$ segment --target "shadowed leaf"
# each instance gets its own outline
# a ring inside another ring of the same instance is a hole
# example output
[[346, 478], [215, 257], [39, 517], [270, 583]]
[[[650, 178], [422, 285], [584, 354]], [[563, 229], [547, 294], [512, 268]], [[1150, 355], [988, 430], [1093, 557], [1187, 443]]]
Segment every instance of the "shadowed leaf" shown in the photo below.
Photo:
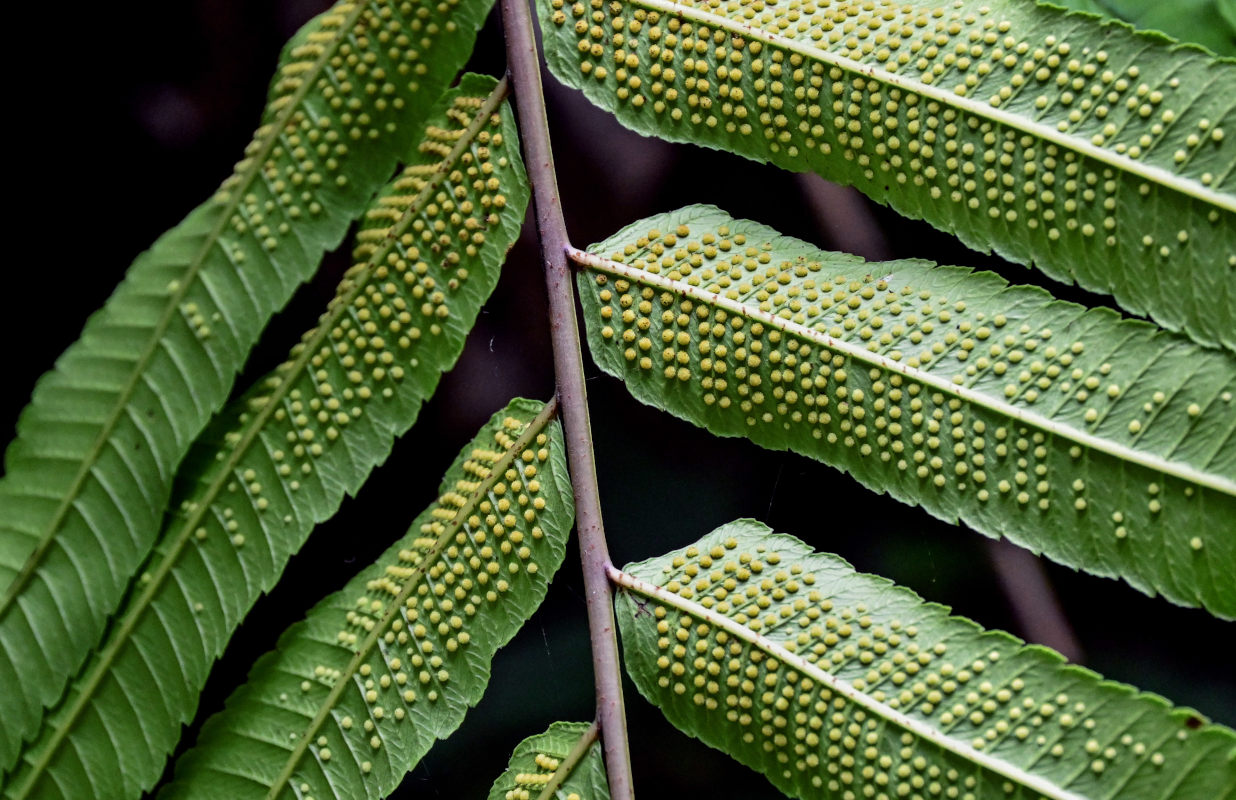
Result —
[[70, 686], [69, 695], [45, 717], [37, 736], [24, 746], [18, 767], [4, 778], [5, 798], [42, 796], [60, 785], [108, 798], [131, 796], [151, 785], [193, 711], [212, 664], [251, 605], [278, 580], [289, 557], [298, 550], [317, 523], [333, 515], [346, 493], [354, 493], [412, 423], [443, 372], [453, 366], [481, 307], [496, 284], [501, 263], [520, 230], [528, 196], [512, 114], [503, 100], [505, 87], [486, 77], [467, 76], [441, 99], [412, 162], [374, 201], [357, 236], [356, 261], [316, 326], [304, 335], [285, 363], [229, 408], [185, 462], [171, 514], [146, 565], [102, 644]]
[[[113, 295], [38, 384], [7, 451], [0, 491], [0, 684], [0, 771], [12, 767], [23, 739], [34, 733], [43, 708], [60, 699], [66, 682], [99, 640], [108, 617], [118, 609], [129, 578], [146, 559], [158, 534], [178, 463], [228, 396], [235, 376], [268, 320], [315, 270], [324, 251], [333, 248], [421, 136], [433, 103], [462, 66], [493, 0], [446, 0], [442, 3], [361, 0], [340, 2], [304, 26], [284, 48], [262, 121], [234, 172], [210, 199], [138, 257]], [[436, 21], [429, 26], [421, 15], [431, 9]]]
[[1102, 15], [1125, 21], [1140, 29], [1160, 31], [1181, 41], [1200, 44], [1221, 56], [1230, 57], [1236, 56], [1236, 18], [1225, 17], [1224, 5], [1230, 5], [1230, 0], [1177, 0], [1168, 4], [1157, 0], [1039, 0], [1039, 2]]

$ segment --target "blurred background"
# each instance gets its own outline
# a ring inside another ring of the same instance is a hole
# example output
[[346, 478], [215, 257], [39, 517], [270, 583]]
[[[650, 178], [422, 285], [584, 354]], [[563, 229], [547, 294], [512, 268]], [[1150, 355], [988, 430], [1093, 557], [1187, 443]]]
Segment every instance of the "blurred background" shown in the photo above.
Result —
[[[6, 442], [36, 380], [77, 336], [85, 317], [102, 304], [135, 255], [211, 193], [238, 158], [258, 119], [281, 44], [304, 22], [330, 4], [325, 0], [132, 0], [122, 4], [69, 3], [50, 24], [44, 8], [21, 3], [11, 30], [34, 46], [8, 60], [30, 77], [9, 81], [11, 202], [9, 243], [17, 250], [0, 291], [0, 332], [10, 358], [0, 404], [0, 441]], [[1224, 652], [1236, 638], [1234, 625], [1145, 596], [1121, 583], [1078, 574], [873, 494], [848, 477], [804, 458], [709, 434], [640, 404], [589, 363], [589, 387], [603, 504], [613, 559], [619, 564], [660, 554], [739, 516], [752, 516], [844, 557], [861, 570], [880, 573], [983, 624], [1052, 645], [1091, 669], [1197, 708], [1217, 721], [1236, 725], [1236, 670]], [[515, 395], [546, 399], [553, 393], [544, 293], [534, 233], [527, 227], [459, 362], [387, 462], [292, 561], [278, 590], [260, 601], [211, 678], [196, 721], [181, 749], [285, 627], [380, 553], [434, 497], [441, 473], [485, 419]], [[817, 244], [874, 258], [917, 257], [992, 269], [1017, 282], [1039, 282], [1039, 274], [966, 249], [949, 237], [834, 186], [710, 150], [640, 138], [547, 76], [546, 86], [564, 210], [573, 242], [584, 247], [642, 216], [705, 201]], [[592, 680], [577, 551], [571, 551], [541, 610], [494, 662], [491, 688], [454, 737], [438, 745], [405, 781], [396, 797], [484, 798], [517, 743], [557, 719], [586, 720], [592, 717]], [[641, 798], [699, 796], [779, 798], [763, 778], [673, 729], [629, 684], [627, 698], [636, 782]], [[346, 251], [328, 257], [319, 275], [274, 322], [239, 382], [242, 388], [277, 363], [318, 314], [347, 263]], [[480, 36], [470, 69], [498, 76], [505, 66], [496, 10]], [[1103, 306], [1106, 299], [1044, 282], [1058, 296]]]

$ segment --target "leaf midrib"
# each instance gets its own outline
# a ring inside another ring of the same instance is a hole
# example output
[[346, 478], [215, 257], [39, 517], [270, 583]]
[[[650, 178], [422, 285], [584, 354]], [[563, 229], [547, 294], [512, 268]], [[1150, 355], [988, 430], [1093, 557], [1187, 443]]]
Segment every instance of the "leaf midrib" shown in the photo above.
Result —
[[367, 0], [357, 0], [354, 9], [337, 29], [339, 33], [323, 51], [310, 71], [304, 74], [301, 85], [291, 95], [291, 99], [269, 124], [272, 129], [252, 158], [252, 164], [237, 185], [228, 190], [228, 201], [220, 205], [219, 218], [191, 261], [176, 290], [169, 294], [169, 299], [160, 317], [151, 329], [149, 342], [138, 358], [112, 409], [47, 526], [40, 535], [38, 544], [0, 601], [0, 620], [4, 619], [36, 572], [101, 453], [117, 427], [142, 376], [163, 341], [163, 337], [181, 303], [193, 286], [209, 252], [218, 245], [219, 238], [244, 195], [244, 191], [261, 173], [261, 169], [275, 143], [281, 136], [287, 122], [298, 109], [302, 100], [316, 82], [314, 78], [320, 73], [367, 6]]
[[1077, 429], [1048, 418], [1037, 412], [1013, 406], [975, 389], [957, 385], [941, 377], [835, 338], [724, 296], [609, 260], [599, 255], [572, 248], [567, 252], [570, 258], [582, 265], [634, 281], [669, 290], [762, 323], [792, 335], [808, 339], [825, 348], [844, 354], [857, 361], [896, 374], [1006, 417], [1010, 418], [1126, 462], [1135, 464], [1229, 495], [1236, 496], [1236, 480], [1203, 471], [1190, 465], [1168, 460]]
[[702, 620], [759, 649], [881, 718], [957, 756], [1054, 800], [1086, 800], [1083, 796], [1068, 791], [1015, 765], [982, 752], [896, 710], [853, 687], [850, 682], [831, 674], [773, 641], [728, 618], [613, 566], [608, 566], [610, 580], [631, 591], [657, 601]]
[[443, 550], [461, 528], [477, 504], [502, 477], [516, 455], [524, 450], [537, 434], [542, 432], [557, 409], [557, 400], [551, 400], [527, 425], [524, 431], [493, 465], [489, 474], [471, 494], [439, 536], [437, 540], [414, 568], [398, 595], [389, 602], [380, 620], [369, 632], [341, 675], [336, 679], [323, 703], [286, 759], [285, 765], [271, 785], [265, 800], [276, 800], [284, 785], [291, 777], [313, 738], [344, 692], [351, 684], [351, 679], [371, 652], [379, 639], [384, 635], [395, 616], [400, 613], [407, 598], [419, 585], [426, 569], [437, 561]]
[[537, 800], [555, 800], [557, 791], [570, 777], [578, 763], [586, 756], [589, 750], [599, 737], [599, 725], [595, 720], [583, 733], [561, 762], [538, 796]]
[[120, 620], [115, 633], [99, 656], [82, 689], [73, 695], [73, 705], [38, 759], [32, 764], [24, 790], [32, 788], [90, 700], [112, 663], [163, 585], [201, 519], [207, 514], [219, 492], [234, 478], [231, 473], [255, 441], [298, 375], [310, 361], [319, 344], [328, 336], [332, 321], [347, 313], [353, 298], [366, 287], [375, 265], [379, 265], [430, 193], [434, 190], [483, 127], [506, 95], [508, 82], [504, 78], [480, 106], [474, 119], [397, 222], [390, 229], [381, 246], [367, 260], [364, 272], [356, 277], [352, 288], [346, 295], [340, 295], [333, 314], [319, 321], [314, 336], [303, 342], [303, 349], [258, 411], [206, 490], [191, 515], [186, 517], [174, 542], [164, 553], [159, 566], [132, 607]]
[[1119, 155], [1080, 138], [1063, 134], [1052, 127], [922, 82], [769, 32], [757, 27], [739, 24], [726, 17], [711, 14], [667, 0], [627, 0], [633, 4], [658, 10], [667, 15], [689, 18], [699, 23], [726, 30], [738, 37], [759, 39], [768, 44], [905, 90], [1029, 134], [1146, 180], [1224, 210], [1236, 213], [1236, 194], [1224, 194], [1162, 168]]

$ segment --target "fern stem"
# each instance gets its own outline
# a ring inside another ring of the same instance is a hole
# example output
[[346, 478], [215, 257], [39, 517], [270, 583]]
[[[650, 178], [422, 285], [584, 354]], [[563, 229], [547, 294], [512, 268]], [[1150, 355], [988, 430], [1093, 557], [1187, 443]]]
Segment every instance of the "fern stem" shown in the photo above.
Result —
[[1044, 645], [1060, 653], [1073, 663], [1084, 663], [1083, 650], [1072, 628], [1040, 558], [1029, 551], [1005, 539], [986, 540], [985, 548], [1001, 587], [1012, 609], [1020, 629], [1018, 633], [1027, 640]]
[[574, 494], [593, 661], [596, 698], [596, 719], [600, 729], [612, 800], [634, 800], [633, 788], [612, 597], [607, 572], [612, 567], [606, 543], [600, 507], [572, 278], [566, 255], [570, 247], [561, 210], [540, 75], [540, 62], [528, 0], [502, 0], [501, 5], [510, 77], [520, 129], [525, 162], [532, 188], [548, 293], [552, 345], [558, 397]]

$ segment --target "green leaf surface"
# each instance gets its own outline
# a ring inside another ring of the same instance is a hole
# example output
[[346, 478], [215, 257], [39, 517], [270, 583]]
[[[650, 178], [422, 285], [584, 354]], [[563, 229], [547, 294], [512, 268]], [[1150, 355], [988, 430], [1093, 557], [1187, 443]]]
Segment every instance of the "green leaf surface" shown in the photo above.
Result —
[[1236, 30], [1236, 0], [1217, 0], [1217, 8], [1220, 14], [1226, 22], [1230, 29]]
[[996, 275], [914, 261], [870, 263], [846, 254], [830, 253], [707, 206], [693, 206], [636, 223], [595, 247], [578, 279], [593, 360], [624, 382], [635, 397], [722, 436], [743, 436], [769, 449], [789, 449], [845, 470], [866, 486], [992, 536], [1002, 536], [1060, 562], [1099, 575], [1123, 577], [1137, 588], [1232, 619], [1236, 612], [1236, 355], [1201, 347], [1143, 322], [1122, 320], [1114, 312], [1055, 301], [1042, 289], [1011, 286]]
[[847, 563], [752, 520], [739, 520], [712, 531], [693, 546], [624, 568], [617, 611], [627, 669], [640, 691], [679, 728], [764, 774], [779, 789], [795, 798], [927, 797], [1164, 800], [1171, 798], [1228, 798], [1236, 791], [1236, 734], [1185, 709], [1173, 709], [1163, 700], [1066, 664], [1058, 653], [989, 631], [878, 577], [857, 573]]
[[1039, 267], [1052, 277], [1115, 296], [1122, 306], [1206, 343], [1236, 349], [1236, 63], [1089, 16], [1015, 0], [867, 4], [826, 0], [744, 0], [671, 2], [667, 0], [539, 0], [547, 59], [555, 75], [639, 133], [718, 148], [795, 171], [814, 171], [957, 235], [966, 245]]
[[[209, 419], [224, 404], [237, 373], [268, 320], [315, 270], [324, 251], [333, 248], [421, 136], [433, 103], [461, 68], [493, 0], [445, 0], [441, 3], [366, 0], [339, 3], [297, 32], [283, 52], [260, 125], [234, 172], [215, 195], [138, 257], [107, 304], [89, 319], [80, 338], [38, 383], [5, 456], [5, 473], [0, 486], [0, 686], [17, 687], [0, 693], [0, 771], [12, 766], [22, 739], [34, 732], [42, 708], [56, 701], [121, 602], [129, 577], [145, 561], [159, 532], [176, 468]], [[17, 676], [40, 676], [35, 684]]]
[[1227, 57], [1236, 56], [1236, 18], [1225, 16], [1224, 5], [1230, 5], [1230, 0], [1174, 0], [1170, 3], [1159, 0], [1038, 0], [1042, 3], [1101, 15], [1125, 21], [1140, 29], [1160, 31], [1181, 41], [1203, 45], [1216, 54]]
[[280, 638], [277, 649], [258, 660], [247, 681], [205, 725], [195, 747], [178, 760], [174, 781], [160, 794], [161, 798], [379, 798], [388, 795], [436, 741], [452, 733], [486, 690], [494, 651], [509, 641], [539, 605], [563, 557], [574, 513], [560, 429], [551, 419], [553, 406], [517, 399], [499, 413], [463, 449], [442, 480], [440, 498], [417, 517], [406, 534], [342, 590], [323, 600]]
[[[481, 307], [497, 283], [501, 263], [520, 230], [529, 195], [512, 114], [504, 99], [506, 87], [487, 77], [467, 76], [442, 97], [408, 166], [374, 200], [357, 237], [356, 259], [316, 327], [307, 332], [284, 364], [226, 410], [208, 438], [191, 453], [178, 480], [172, 515], [99, 650], [86, 662], [63, 701], [44, 717], [37, 735], [24, 745], [17, 767], [5, 779], [5, 797], [55, 796], [57, 787], [71, 796], [91, 786], [94, 797], [132, 796], [158, 778], [164, 761], [194, 709], [211, 665], [250, 606], [277, 581], [288, 558], [389, 453], [396, 437], [409, 428], [443, 372], [454, 364]], [[19, 686], [37, 687], [47, 675], [22, 672]], [[105, 571], [110, 565], [96, 561], [88, 568]]]
[[525, 739], [514, 750], [507, 770], [493, 785], [487, 800], [609, 800], [610, 794], [596, 724], [556, 722], [546, 732]]

